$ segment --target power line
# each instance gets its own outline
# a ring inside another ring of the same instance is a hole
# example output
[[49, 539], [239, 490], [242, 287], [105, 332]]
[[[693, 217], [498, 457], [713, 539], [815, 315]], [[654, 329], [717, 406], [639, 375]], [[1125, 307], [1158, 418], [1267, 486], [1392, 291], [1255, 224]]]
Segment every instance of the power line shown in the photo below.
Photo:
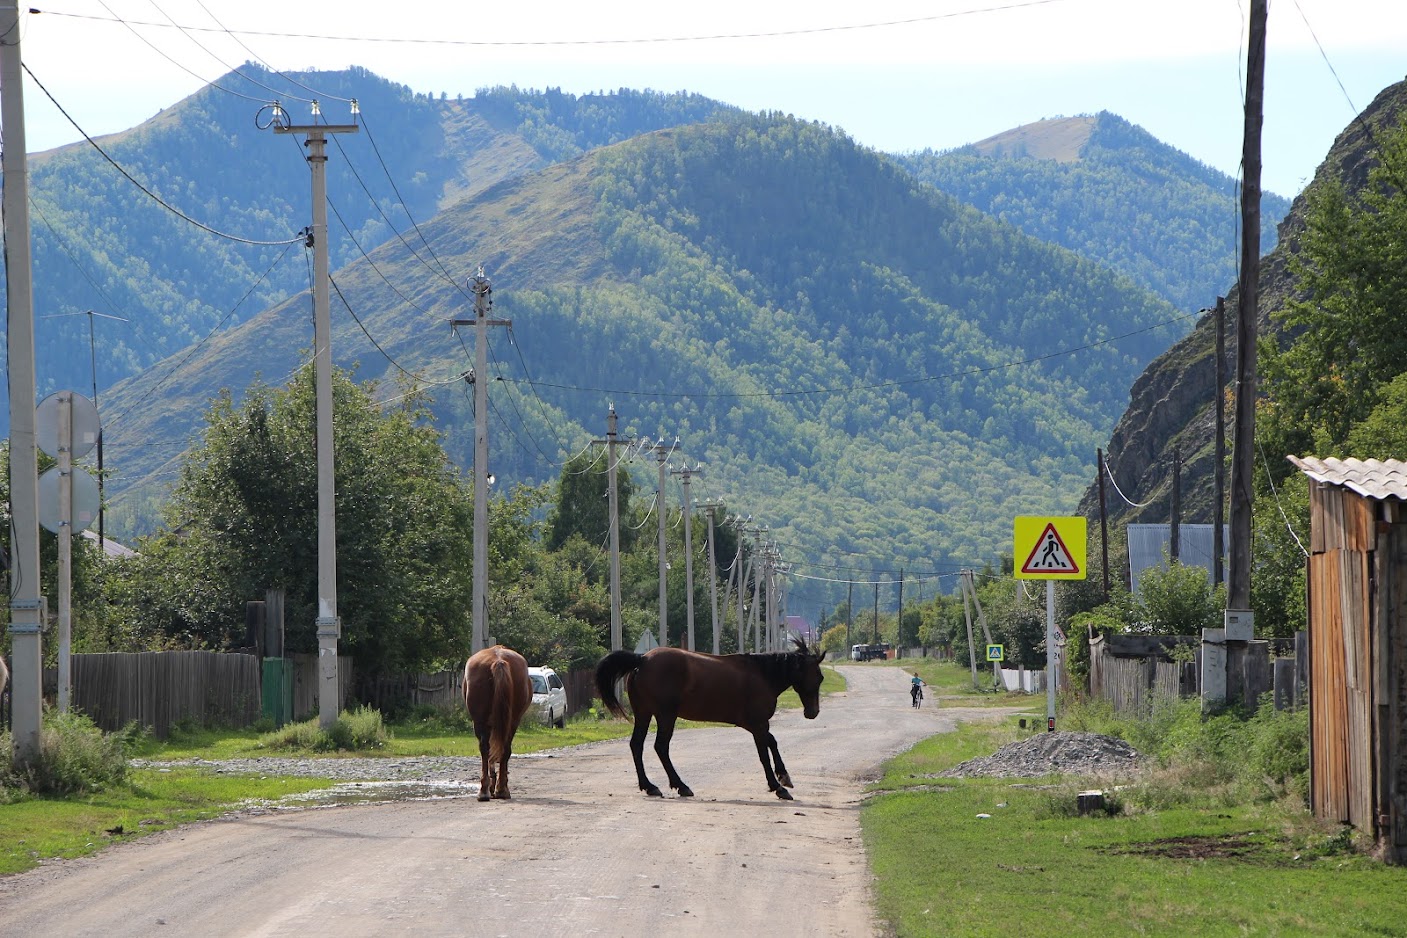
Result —
[[197, 220], [171, 205], [135, 178], [86, 133], [25, 64], [24, 71], [51, 102], [88, 143], [110, 164], [122, 174], [125, 178], [156, 203], [181, 219], [206, 232], [235, 242], [254, 245], [280, 246], [298, 243], [302, 237], [297, 237], [281, 240], [264, 240], [250, 239], [230, 234], [216, 229]]
[[333, 277], [329, 274], [328, 280], [347, 311], [373, 346], [385, 357], [387, 361], [403, 374], [418, 384], [420, 380], [419, 376], [403, 367], [391, 354], [384, 349], [370, 333], [365, 325], [352, 308]]
[[[455, 39], [294, 33], [263, 30], [217, 30], [207, 27], [176, 26], [190, 31], [221, 32], [237, 35], [363, 43], [469, 47], [562, 47], [638, 45], [780, 38], [901, 27], [978, 15], [1030, 8], [1063, 2], [1063, 0], [1016, 0], [1007, 3], [901, 19], [763, 31], [644, 37], [543, 40], [463, 40]], [[30, 8], [30, 12], [84, 20], [167, 28], [176, 24], [123, 19], [114, 14], [109, 17]]]

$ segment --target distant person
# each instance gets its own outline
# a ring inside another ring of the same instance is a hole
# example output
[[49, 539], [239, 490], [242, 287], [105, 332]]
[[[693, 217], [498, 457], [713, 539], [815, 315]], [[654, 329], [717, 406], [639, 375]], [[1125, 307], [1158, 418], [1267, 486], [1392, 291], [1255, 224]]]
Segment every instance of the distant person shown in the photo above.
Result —
[[925, 684], [915, 671], [911, 678], [911, 699], [913, 708], [920, 708], [923, 697], [923, 688]]

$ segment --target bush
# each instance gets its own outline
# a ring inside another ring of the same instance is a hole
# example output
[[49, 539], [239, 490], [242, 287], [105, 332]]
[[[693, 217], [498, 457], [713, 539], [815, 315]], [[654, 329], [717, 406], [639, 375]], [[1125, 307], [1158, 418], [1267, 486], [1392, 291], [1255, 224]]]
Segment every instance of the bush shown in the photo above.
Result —
[[0, 736], [0, 786], [36, 795], [65, 796], [97, 792], [126, 783], [128, 770], [127, 755], [143, 733], [134, 723], [116, 733], [105, 734], [86, 716], [79, 712], [45, 711], [41, 727], [38, 753], [25, 764], [12, 762], [12, 739], [8, 732]]
[[321, 730], [318, 717], [299, 723], [289, 724], [278, 730], [261, 736], [258, 742], [259, 747], [275, 749], [298, 749], [318, 752], [339, 751], [355, 751], [384, 748], [388, 737], [380, 711], [363, 705], [354, 711], [343, 711], [328, 731]]

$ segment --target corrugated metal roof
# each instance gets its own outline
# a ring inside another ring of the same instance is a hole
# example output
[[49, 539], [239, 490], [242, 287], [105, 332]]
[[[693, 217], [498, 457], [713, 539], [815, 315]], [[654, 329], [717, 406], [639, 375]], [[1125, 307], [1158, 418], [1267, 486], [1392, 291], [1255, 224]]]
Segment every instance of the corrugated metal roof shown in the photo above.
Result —
[[1345, 459], [1333, 458], [1299, 457], [1291, 456], [1286, 457], [1311, 479], [1321, 483], [1343, 486], [1365, 497], [1381, 500], [1392, 498], [1407, 500], [1407, 463], [1393, 459], [1386, 460], [1349, 458]]

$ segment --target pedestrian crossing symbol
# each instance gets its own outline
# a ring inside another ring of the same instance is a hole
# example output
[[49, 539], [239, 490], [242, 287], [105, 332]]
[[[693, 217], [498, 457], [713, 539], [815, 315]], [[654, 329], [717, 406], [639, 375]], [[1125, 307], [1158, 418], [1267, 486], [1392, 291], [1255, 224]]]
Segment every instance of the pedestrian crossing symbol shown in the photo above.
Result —
[[1017, 516], [1014, 523], [1014, 542], [1015, 578], [1020, 579], [1086, 579], [1087, 524], [1084, 517], [1049, 517]]

